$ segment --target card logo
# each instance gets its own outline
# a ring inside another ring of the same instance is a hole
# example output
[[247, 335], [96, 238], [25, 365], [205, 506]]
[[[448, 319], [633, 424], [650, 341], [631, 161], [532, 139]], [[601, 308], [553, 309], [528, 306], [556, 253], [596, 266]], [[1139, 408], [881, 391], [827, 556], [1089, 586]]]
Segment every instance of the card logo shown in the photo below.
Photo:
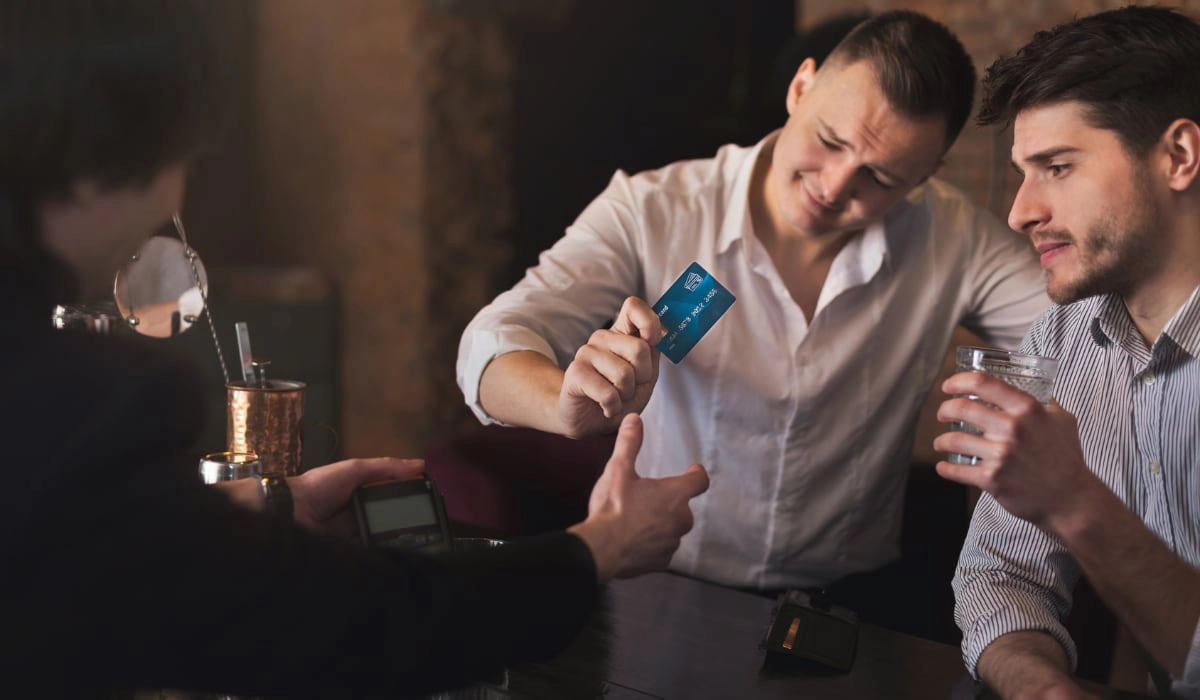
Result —
[[693, 272], [688, 272], [684, 284], [684, 288], [688, 291], [694, 291], [703, 280], [703, 276]]

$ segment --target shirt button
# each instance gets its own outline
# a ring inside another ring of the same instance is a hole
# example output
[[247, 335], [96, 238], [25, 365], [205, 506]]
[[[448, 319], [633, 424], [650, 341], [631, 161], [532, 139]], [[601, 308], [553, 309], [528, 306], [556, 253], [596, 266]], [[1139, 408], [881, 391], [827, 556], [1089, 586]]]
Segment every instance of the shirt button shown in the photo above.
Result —
[[1149, 464], [1149, 469], [1152, 474], [1159, 474], [1161, 470], [1160, 464], [1156, 461], [1151, 461]]
[[1156, 375], [1152, 372], [1147, 372], [1143, 375], [1142, 380], [1143, 384], [1147, 386], [1153, 385], [1156, 381]]

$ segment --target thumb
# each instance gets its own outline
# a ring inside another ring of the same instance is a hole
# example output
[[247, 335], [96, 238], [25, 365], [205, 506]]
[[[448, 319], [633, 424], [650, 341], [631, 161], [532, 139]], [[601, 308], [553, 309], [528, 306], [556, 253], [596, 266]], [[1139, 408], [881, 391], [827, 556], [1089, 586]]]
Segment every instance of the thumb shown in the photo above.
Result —
[[644, 429], [642, 421], [639, 415], [635, 413], [625, 415], [620, 425], [613, 451], [608, 463], [608, 469], [614, 470], [614, 476], [623, 479], [637, 479], [635, 468], [636, 458], [643, 441]]

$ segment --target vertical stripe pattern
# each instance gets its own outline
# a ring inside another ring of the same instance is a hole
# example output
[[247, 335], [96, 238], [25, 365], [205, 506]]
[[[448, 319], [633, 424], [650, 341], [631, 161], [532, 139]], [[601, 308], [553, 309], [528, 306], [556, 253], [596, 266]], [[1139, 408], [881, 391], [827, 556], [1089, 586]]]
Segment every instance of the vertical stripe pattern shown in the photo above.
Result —
[[[1199, 287], [1168, 323], [1151, 348], [1146, 347], [1119, 296], [1099, 295], [1069, 305], [1053, 307], [1032, 326], [1021, 350], [1060, 359], [1060, 370], [1054, 398], [1077, 418], [1085, 458], [1091, 470], [1178, 556], [1195, 567], [1200, 564], [1200, 294]], [[1075, 664], [1076, 649], [1061, 622], [1071, 606], [1071, 592], [1081, 572], [1061, 541], [1008, 513], [985, 493], [974, 515], [955, 578], [956, 620], [963, 631], [963, 657], [973, 674], [981, 651], [1000, 635], [1021, 630], [1042, 630], [1057, 638]], [[1200, 646], [1194, 641], [1183, 679], [1175, 689], [1200, 698]]]

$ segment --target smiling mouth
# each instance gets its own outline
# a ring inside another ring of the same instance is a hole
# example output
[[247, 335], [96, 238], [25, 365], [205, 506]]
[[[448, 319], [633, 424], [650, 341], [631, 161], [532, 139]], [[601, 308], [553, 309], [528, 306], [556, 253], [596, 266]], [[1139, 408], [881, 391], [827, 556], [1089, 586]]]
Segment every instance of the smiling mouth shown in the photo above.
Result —
[[835, 214], [840, 212], [840, 208], [827, 205], [813, 195], [807, 188], [803, 188], [803, 192], [815, 210], [821, 214]]

